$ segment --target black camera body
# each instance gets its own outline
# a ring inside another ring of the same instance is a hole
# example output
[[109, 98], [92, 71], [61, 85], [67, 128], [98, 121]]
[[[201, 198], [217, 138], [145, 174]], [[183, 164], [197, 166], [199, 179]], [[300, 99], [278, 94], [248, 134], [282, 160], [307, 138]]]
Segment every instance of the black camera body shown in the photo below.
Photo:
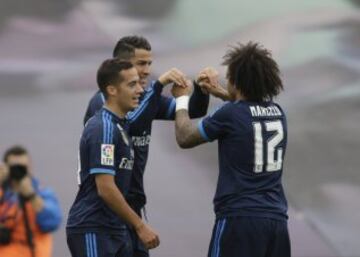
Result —
[[22, 180], [28, 173], [27, 168], [26, 166], [19, 164], [15, 164], [17, 165], [11, 165], [9, 168], [9, 179], [10, 181], [14, 181], [18, 182]]
[[11, 230], [5, 227], [0, 225], [0, 245], [8, 245], [11, 241]]
[[[17, 182], [21, 181], [24, 177], [28, 175], [28, 171], [26, 166], [24, 165], [19, 164], [9, 165], [9, 175], [7, 179], [4, 183], [3, 185], [4, 189], [5, 189], [11, 185], [11, 182]], [[7, 245], [11, 242], [12, 230], [0, 224], [0, 245]]]
[[[28, 171], [26, 165], [16, 164], [14, 165], [9, 166], [9, 175], [7, 179], [4, 183], [3, 186], [5, 189], [12, 184], [10, 183], [12, 182], [17, 182], [21, 181], [24, 177], [28, 175]], [[6, 245], [10, 243], [11, 241], [11, 235], [12, 230], [0, 224], [0, 245]]]

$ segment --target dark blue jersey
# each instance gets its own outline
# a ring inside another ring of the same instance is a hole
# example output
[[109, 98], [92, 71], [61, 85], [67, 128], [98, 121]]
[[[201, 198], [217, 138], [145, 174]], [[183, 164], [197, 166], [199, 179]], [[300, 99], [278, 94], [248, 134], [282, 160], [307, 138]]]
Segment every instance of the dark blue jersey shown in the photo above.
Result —
[[125, 119], [121, 119], [106, 108], [101, 108], [87, 123], [82, 134], [80, 142], [79, 165], [78, 177], [79, 189], [75, 201], [70, 209], [67, 226], [68, 231], [84, 231], [89, 232], [103, 230], [113, 232], [119, 231], [125, 228], [125, 224], [123, 220], [109, 208], [105, 202], [98, 196], [95, 180], [96, 174], [110, 174], [114, 176], [115, 183], [124, 196], [127, 194], [129, 189], [134, 160], [134, 153], [131, 140], [127, 133], [128, 123]]
[[[131, 183], [130, 191], [127, 198], [128, 201], [133, 207], [140, 208], [144, 206], [146, 202], [146, 198], [144, 190], [143, 180], [144, 172], [147, 161], [151, 136], [152, 121], [155, 119], [164, 120], [174, 120], [175, 116], [175, 99], [172, 97], [168, 97], [161, 95], [164, 86], [159, 81], [152, 81], [140, 99], [140, 104], [133, 112], [128, 113], [128, 118], [130, 122], [130, 136], [132, 137], [135, 153], [135, 161]], [[197, 118], [205, 115], [209, 104], [209, 96], [202, 93], [199, 87], [195, 85], [194, 90], [189, 103], [189, 113], [191, 118]], [[89, 110], [96, 111], [96, 104], [101, 101], [101, 94], [97, 92], [91, 100], [88, 107], [87, 116], [90, 112]]]
[[218, 140], [219, 170], [219, 175], [214, 204], [215, 212], [217, 217], [238, 216], [245, 216], [266, 217], [278, 219], [287, 219], [287, 203], [281, 182], [283, 163], [287, 142], [287, 124], [285, 115], [280, 106], [272, 102], [259, 103], [243, 101], [228, 102], [211, 115], [200, 121], [198, 128], [203, 138], [208, 141]]
[[93, 116], [94, 116], [97, 111], [101, 109], [105, 102], [105, 98], [101, 91], [97, 91], [96, 93], [91, 99], [88, 105], [84, 118], [83, 124], [85, 125], [88, 120]]

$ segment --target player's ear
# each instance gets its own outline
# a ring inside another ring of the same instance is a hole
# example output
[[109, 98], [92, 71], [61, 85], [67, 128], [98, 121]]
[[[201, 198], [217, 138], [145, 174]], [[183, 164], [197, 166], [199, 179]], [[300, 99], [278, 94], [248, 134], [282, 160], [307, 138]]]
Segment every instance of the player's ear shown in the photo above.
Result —
[[106, 88], [106, 89], [108, 96], [115, 96], [117, 92], [117, 87], [113, 85], [108, 85]]

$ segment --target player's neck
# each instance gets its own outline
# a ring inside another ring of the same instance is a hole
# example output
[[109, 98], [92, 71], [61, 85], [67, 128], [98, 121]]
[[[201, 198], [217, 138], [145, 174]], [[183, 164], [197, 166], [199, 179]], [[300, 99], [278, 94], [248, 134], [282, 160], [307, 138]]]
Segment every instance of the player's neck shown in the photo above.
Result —
[[238, 91], [236, 91], [235, 96], [235, 101], [240, 101], [238, 100], [242, 101], [246, 101], [246, 98]]
[[127, 112], [123, 111], [117, 104], [109, 102], [106, 102], [104, 106], [106, 108], [115, 114], [120, 118], [124, 118], [125, 117]]

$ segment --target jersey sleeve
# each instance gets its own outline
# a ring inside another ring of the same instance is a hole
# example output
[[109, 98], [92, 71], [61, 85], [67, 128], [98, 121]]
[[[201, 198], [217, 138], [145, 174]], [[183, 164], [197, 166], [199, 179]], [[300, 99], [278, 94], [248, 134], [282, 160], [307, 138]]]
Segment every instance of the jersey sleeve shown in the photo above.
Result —
[[159, 108], [156, 116], [155, 119], [164, 120], [174, 120], [175, 108], [176, 105], [175, 98], [161, 95], [159, 99]]
[[[209, 103], [209, 95], [202, 93], [200, 87], [194, 83], [194, 91], [190, 98], [189, 103], [189, 118], [198, 118], [203, 116], [206, 114]], [[160, 96], [159, 106], [159, 110], [157, 114], [156, 119], [167, 120], [174, 120], [175, 116], [176, 102], [174, 97]]]
[[102, 126], [98, 125], [96, 129], [92, 130], [87, 142], [90, 174], [108, 174], [115, 175], [115, 147], [114, 126], [112, 122], [107, 122], [105, 116]]
[[203, 139], [210, 142], [223, 137], [231, 130], [231, 124], [230, 120], [231, 116], [231, 112], [228, 107], [229, 107], [227, 103], [217, 110], [212, 114], [200, 120], [198, 124], [198, 129]]
[[209, 94], [204, 94], [201, 90], [199, 86], [194, 82], [194, 91], [190, 99], [189, 104], [189, 117], [192, 118], [199, 118], [205, 116], [208, 108], [209, 102], [209, 98], [210, 98]]
[[105, 100], [104, 96], [103, 95], [99, 90], [91, 99], [89, 102], [84, 118], [83, 123], [84, 127], [86, 123], [95, 113], [96, 113], [96, 111], [100, 110], [104, 104]]
[[60, 206], [55, 194], [51, 189], [47, 188], [48, 189], [42, 189], [38, 191], [39, 195], [43, 199], [44, 205], [42, 210], [36, 214], [36, 221], [39, 227], [42, 232], [50, 232], [54, 231], [59, 228], [62, 218], [62, 214]]

